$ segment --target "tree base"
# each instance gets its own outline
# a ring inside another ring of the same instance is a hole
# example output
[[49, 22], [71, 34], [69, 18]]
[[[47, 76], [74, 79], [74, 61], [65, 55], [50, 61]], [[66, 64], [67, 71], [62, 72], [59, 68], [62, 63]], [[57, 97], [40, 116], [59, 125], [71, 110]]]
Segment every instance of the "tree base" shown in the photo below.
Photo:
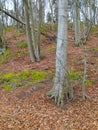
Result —
[[56, 105], [62, 108], [66, 102], [68, 102], [73, 99], [73, 92], [69, 91], [64, 91], [66, 92], [63, 91], [62, 93], [58, 92], [55, 92], [55, 90], [53, 87], [48, 93], [47, 95], [52, 99], [54, 99], [56, 104], [58, 104]]

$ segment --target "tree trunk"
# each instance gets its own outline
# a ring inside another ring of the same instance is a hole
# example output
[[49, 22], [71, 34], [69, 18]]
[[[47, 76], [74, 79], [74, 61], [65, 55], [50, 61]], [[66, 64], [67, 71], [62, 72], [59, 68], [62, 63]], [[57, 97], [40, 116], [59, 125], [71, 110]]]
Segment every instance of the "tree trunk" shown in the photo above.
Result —
[[64, 101], [68, 100], [69, 98], [73, 98], [73, 88], [70, 86], [68, 78], [67, 61], [67, 53], [68, 37], [68, 31], [67, 14], [67, 7], [68, 1], [66, 0], [59, 0], [59, 10], [58, 14], [59, 12], [58, 21], [58, 35], [57, 42], [56, 59], [56, 70], [54, 86], [52, 90], [50, 91], [49, 96], [54, 97], [55, 99], [56, 104], [59, 106], [63, 107], [64, 103]]
[[49, 2], [51, 13], [51, 29], [54, 30], [54, 22], [53, 11], [53, 7], [52, 2], [53, 1], [49, 0]]
[[[34, 18], [34, 12], [33, 14], [34, 11], [32, 7], [32, 3], [31, 0], [29, 2], [30, 12], [31, 26], [32, 37], [34, 48], [34, 53], [36, 58], [36, 62], [37, 60], [39, 63], [40, 59], [40, 28], [41, 26], [40, 21], [41, 23], [40, 19], [40, 15], [38, 15], [38, 20], [37, 22]], [[39, 7], [40, 9], [40, 2], [42, 1], [38, 1]], [[37, 28], [36, 32], [35, 33], [35, 28]], [[40, 11], [39, 9], [38, 14]]]
[[35, 58], [34, 53], [33, 45], [32, 42], [33, 44], [31, 31], [30, 24], [30, 20], [29, 13], [28, 8], [29, 10], [28, 5], [28, 0], [24, 0], [25, 13], [26, 27], [26, 32], [28, 40], [28, 46], [30, 54], [31, 61], [34, 62], [35, 62]]
[[[0, 14], [1, 15], [0, 20], [0, 55], [4, 53], [6, 49], [5, 44], [5, 30], [4, 17], [2, 10]], [[1, 10], [3, 6], [0, 0], [0, 4], [1, 8]]]
[[80, 45], [80, 15], [79, 2], [78, 0], [75, 0], [74, 5], [74, 22], [75, 26], [74, 24], [75, 28], [75, 45], [78, 46]]

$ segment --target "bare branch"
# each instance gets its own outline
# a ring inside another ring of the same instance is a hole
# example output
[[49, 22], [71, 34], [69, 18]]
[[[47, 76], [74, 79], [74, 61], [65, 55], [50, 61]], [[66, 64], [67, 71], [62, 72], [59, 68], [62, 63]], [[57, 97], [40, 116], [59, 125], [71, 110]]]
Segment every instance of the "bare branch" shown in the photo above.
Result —
[[22, 21], [18, 19], [14, 16], [9, 13], [3, 9], [0, 8], [0, 11], [4, 13], [18, 22], [24, 25], [26, 24]]

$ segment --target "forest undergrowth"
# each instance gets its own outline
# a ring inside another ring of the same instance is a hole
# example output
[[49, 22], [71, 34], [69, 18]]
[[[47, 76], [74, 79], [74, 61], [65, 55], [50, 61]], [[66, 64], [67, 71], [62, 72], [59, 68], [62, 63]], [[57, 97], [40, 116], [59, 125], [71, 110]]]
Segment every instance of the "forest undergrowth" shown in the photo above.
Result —
[[[75, 47], [74, 42], [74, 36], [72, 31], [69, 31], [68, 59], [69, 76], [71, 83], [74, 87], [75, 95], [74, 99], [70, 102], [65, 103], [64, 109], [59, 108], [55, 105], [54, 100], [50, 99], [47, 95], [47, 93], [53, 86], [55, 70], [55, 62], [56, 40], [46, 38], [42, 36], [41, 39], [41, 62], [31, 63], [27, 46], [27, 41], [26, 37], [24, 33], [17, 33], [14, 29], [6, 33], [7, 50], [4, 55], [0, 55], [0, 97], [1, 95], [0, 102], [0, 130], [98, 130], [98, 45], [97, 40], [98, 42], [98, 37], [97, 33], [92, 33], [88, 41], [86, 46], [87, 50], [87, 65], [86, 84], [85, 82], [86, 88], [86, 92], [90, 97], [90, 99], [83, 100], [81, 95], [82, 83], [84, 67], [84, 46], [79, 47]], [[50, 32], [46, 32], [50, 35], [56, 34], [56, 32], [52, 32], [52, 34], [50, 30]]]

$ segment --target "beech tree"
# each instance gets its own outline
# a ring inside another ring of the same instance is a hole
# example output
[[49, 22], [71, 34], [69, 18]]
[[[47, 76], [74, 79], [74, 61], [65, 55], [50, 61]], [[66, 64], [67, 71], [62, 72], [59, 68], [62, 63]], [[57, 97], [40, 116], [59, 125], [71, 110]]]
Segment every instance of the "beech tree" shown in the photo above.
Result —
[[[5, 27], [4, 22], [4, 15], [1, 9], [0, 11], [0, 55], [4, 53], [6, 49], [5, 48], [5, 28], [4, 25]], [[0, 1], [0, 7], [2, 10], [3, 6], [1, 0]]]
[[[18, 3], [19, 5], [18, 0], [14, 0], [13, 3], [14, 1], [14, 10], [15, 16], [18, 20]], [[17, 28], [18, 30], [19, 23], [15, 21]]]
[[42, 17], [42, 12], [41, 14], [42, 8], [42, 1], [40, 0], [34, 1], [28, 0], [24, 0], [25, 13], [26, 29], [27, 36], [28, 40], [29, 50], [32, 63], [33, 62], [37, 61], [38, 63], [40, 60], [40, 32]]
[[57, 42], [56, 59], [56, 70], [54, 86], [50, 92], [49, 91], [49, 96], [50, 96], [55, 99], [55, 103], [59, 106], [63, 107], [65, 101], [73, 98], [73, 86], [72, 88], [69, 82], [68, 76], [67, 59], [67, 54], [68, 38], [68, 29], [67, 16], [68, 0], [59, 0], [58, 17], [58, 33]]
[[26, 28], [26, 32], [28, 40], [28, 48], [30, 53], [30, 57], [32, 62], [35, 62], [35, 58], [33, 48], [34, 50], [33, 46], [32, 42], [33, 44], [31, 31], [30, 22], [30, 16], [29, 12], [30, 14], [29, 9], [29, 4], [28, 0], [24, 0], [25, 14]]
[[74, 13], [73, 19], [74, 17], [74, 22], [75, 36], [75, 45], [78, 46], [80, 45], [80, 39], [81, 41], [80, 36], [80, 11], [79, 4], [79, 0], [75, 0], [73, 6], [74, 6], [73, 10], [74, 8], [73, 13], [74, 11], [73, 15]]
[[49, 2], [51, 13], [51, 22], [52, 28], [50, 29], [54, 30], [53, 24], [54, 26], [54, 20], [53, 11], [53, 7], [54, 1], [53, 0], [49, 0]]

